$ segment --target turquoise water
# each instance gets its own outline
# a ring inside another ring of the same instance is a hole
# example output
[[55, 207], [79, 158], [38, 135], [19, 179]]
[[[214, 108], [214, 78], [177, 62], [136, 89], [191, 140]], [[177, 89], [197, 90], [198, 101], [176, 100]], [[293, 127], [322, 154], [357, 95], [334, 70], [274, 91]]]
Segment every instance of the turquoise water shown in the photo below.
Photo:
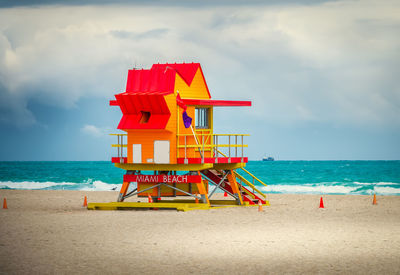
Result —
[[[371, 194], [376, 193], [382, 195], [400, 195], [400, 161], [276, 161], [272, 162], [250, 161], [245, 168], [269, 185], [266, 187], [259, 187], [268, 193], [327, 194]], [[89, 190], [100, 191], [116, 189], [120, 188], [124, 171], [115, 167], [109, 162], [105, 161], [85, 162], [63, 161], [59, 162], [0, 162], [0, 189], [33, 189], [56, 190]]]
[[375, 193], [383, 195], [400, 195], [400, 161], [284, 161], [264, 162], [254, 161], [247, 164], [246, 169], [258, 177], [269, 186], [263, 189], [271, 193], [303, 193], [326, 194], [371, 194]]

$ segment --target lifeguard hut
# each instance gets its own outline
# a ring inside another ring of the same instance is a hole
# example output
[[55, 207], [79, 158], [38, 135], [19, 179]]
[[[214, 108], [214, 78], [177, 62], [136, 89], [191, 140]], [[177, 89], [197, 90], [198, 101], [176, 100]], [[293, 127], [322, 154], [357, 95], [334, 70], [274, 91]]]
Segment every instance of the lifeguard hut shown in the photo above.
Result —
[[[232, 107], [251, 106], [251, 101], [212, 100], [200, 63], [175, 64], [155, 64], [149, 69], [133, 69], [128, 71], [126, 91], [115, 95], [115, 100], [110, 101], [110, 106], [119, 106], [122, 112], [122, 117], [117, 128], [127, 133], [115, 135], [118, 141], [113, 147], [117, 147], [118, 156], [111, 158], [116, 167], [126, 170], [117, 202], [104, 204], [98, 203], [89, 204], [89, 209], [111, 209], [143, 207], [148, 208], [175, 208], [179, 210], [202, 209], [225, 205], [245, 206], [260, 203], [269, 205], [265, 195], [255, 185], [255, 181], [265, 184], [244, 168], [248, 160], [243, 151], [248, 145], [243, 142], [247, 134], [215, 134], [213, 127], [213, 108], [218, 107]], [[218, 189], [234, 199], [212, 200], [213, 196]], [[125, 200], [131, 196], [147, 197], [150, 202], [130, 202]], [[175, 197], [187, 197], [183, 201]], [[241, 169], [241, 174], [236, 170]]]

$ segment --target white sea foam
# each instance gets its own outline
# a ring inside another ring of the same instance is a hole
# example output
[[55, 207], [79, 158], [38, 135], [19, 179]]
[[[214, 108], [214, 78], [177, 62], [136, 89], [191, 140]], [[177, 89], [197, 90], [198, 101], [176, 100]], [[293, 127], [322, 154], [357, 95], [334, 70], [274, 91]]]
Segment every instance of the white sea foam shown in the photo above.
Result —
[[71, 186], [76, 184], [77, 183], [65, 182], [58, 182], [60, 183], [52, 182], [42, 182], [24, 181], [20, 182], [4, 181], [5, 182], [0, 182], [0, 188], [2, 189], [6, 188], [13, 189], [27, 189], [31, 190], [38, 189], [50, 188], [48, 187], [59, 186], [69, 185]]
[[387, 185], [400, 186], [400, 183], [388, 182], [376, 182], [372, 183], [358, 182], [354, 182], [354, 184], [361, 185], [365, 185], [369, 186], [367, 185], [378, 186]]
[[396, 188], [388, 187], [375, 187], [374, 190], [375, 190], [377, 194], [392, 195], [400, 195], [400, 189]]
[[97, 180], [93, 182], [90, 187], [86, 187], [88, 186], [79, 189], [79, 190], [88, 191], [109, 191], [114, 189], [116, 190], [120, 190], [122, 186], [122, 184], [109, 184], [101, 181], [97, 181]]
[[[366, 189], [355, 186], [332, 185], [322, 184], [324, 183], [316, 184], [292, 185], [270, 185], [266, 187], [262, 187], [262, 190], [266, 192], [279, 193], [317, 194], [361, 194], [368, 195], [376, 193], [376, 194], [389, 195], [400, 195], [400, 188], [395, 188], [392, 186], [399, 186], [399, 183], [380, 182], [378, 183], [355, 183], [358, 185], [366, 186], [370, 186], [370, 188]], [[381, 186], [383, 185], [393, 185], [391, 186]]]
[[0, 182], [0, 189], [14, 189], [37, 190], [42, 189], [71, 190], [97, 191], [110, 191], [114, 189], [119, 190], [123, 184], [109, 184], [101, 181], [97, 181], [87, 180], [82, 183], [66, 182], [44, 182], [26, 181], [18, 182], [6, 181]]
[[[353, 186], [349, 186], [337, 185], [340, 183], [323, 183], [314, 184], [292, 185], [287, 184], [271, 185], [264, 187], [260, 187], [264, 192], [281, 193], [315, 194], [369, 194], [396, 195], [400, 195], [400, 184], [391, 182], [363, 183], [354, 181]], [[81, 183], [67, 182], [46, 182], [24, 181], [19, 182], [5, 181], [0, 182], [0, 189], [15, 189], [36, 190], [40, 189], [71, 190], [94, 191], [103, 191], [120, 190], [122, 184], [111, 184], [97, 180], [88, 179]], [[366, 188], [360, 186], [371, 186]]]
[[339, 186], [335, 185], [336, 186], [320, 185], [315, 186], [309, 185], [270, 185], [266, 187], [263, 187], [263, 191], [269, 192], [284, 193], [305, 193], [332, 194], [348, 194], [357, 189], [356, 187], [343, 186]]

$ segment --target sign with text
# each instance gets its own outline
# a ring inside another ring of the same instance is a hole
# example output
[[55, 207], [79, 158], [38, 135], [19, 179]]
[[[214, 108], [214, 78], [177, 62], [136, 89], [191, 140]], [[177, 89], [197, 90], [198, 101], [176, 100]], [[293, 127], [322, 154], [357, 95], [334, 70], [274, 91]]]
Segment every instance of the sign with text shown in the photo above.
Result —
[[197, 183], [201, 182], [201, 176], [199, 175], [124, 175], [124, 182], [130, 182], [151, 183]]

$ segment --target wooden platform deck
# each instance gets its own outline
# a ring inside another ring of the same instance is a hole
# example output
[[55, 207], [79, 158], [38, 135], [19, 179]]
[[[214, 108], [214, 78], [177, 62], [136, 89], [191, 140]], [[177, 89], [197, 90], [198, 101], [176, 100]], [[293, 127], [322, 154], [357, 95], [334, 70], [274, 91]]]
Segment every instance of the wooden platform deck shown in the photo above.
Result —
[[[87, 207], [90, 210], [123, 210], [146, 209], [175, 209], [178, 211], [203, 210], [215, 209], [215, 208], [238, 207], [248, 207], [250, 206], [255, 207], [258, 205], [251, 205], [247, 202], [243, 205], [237, 205], [235, 201], [231, 200], [211, 200], [210, 205], [202, 203], [195, 203], [191, 200], [168, 200], [170, 201], [157, 202], [153, 203], [141, 202], [120, 202], [98, 203], [89, 203]], [[269, 202], [264, 205], [269, 206]]]

